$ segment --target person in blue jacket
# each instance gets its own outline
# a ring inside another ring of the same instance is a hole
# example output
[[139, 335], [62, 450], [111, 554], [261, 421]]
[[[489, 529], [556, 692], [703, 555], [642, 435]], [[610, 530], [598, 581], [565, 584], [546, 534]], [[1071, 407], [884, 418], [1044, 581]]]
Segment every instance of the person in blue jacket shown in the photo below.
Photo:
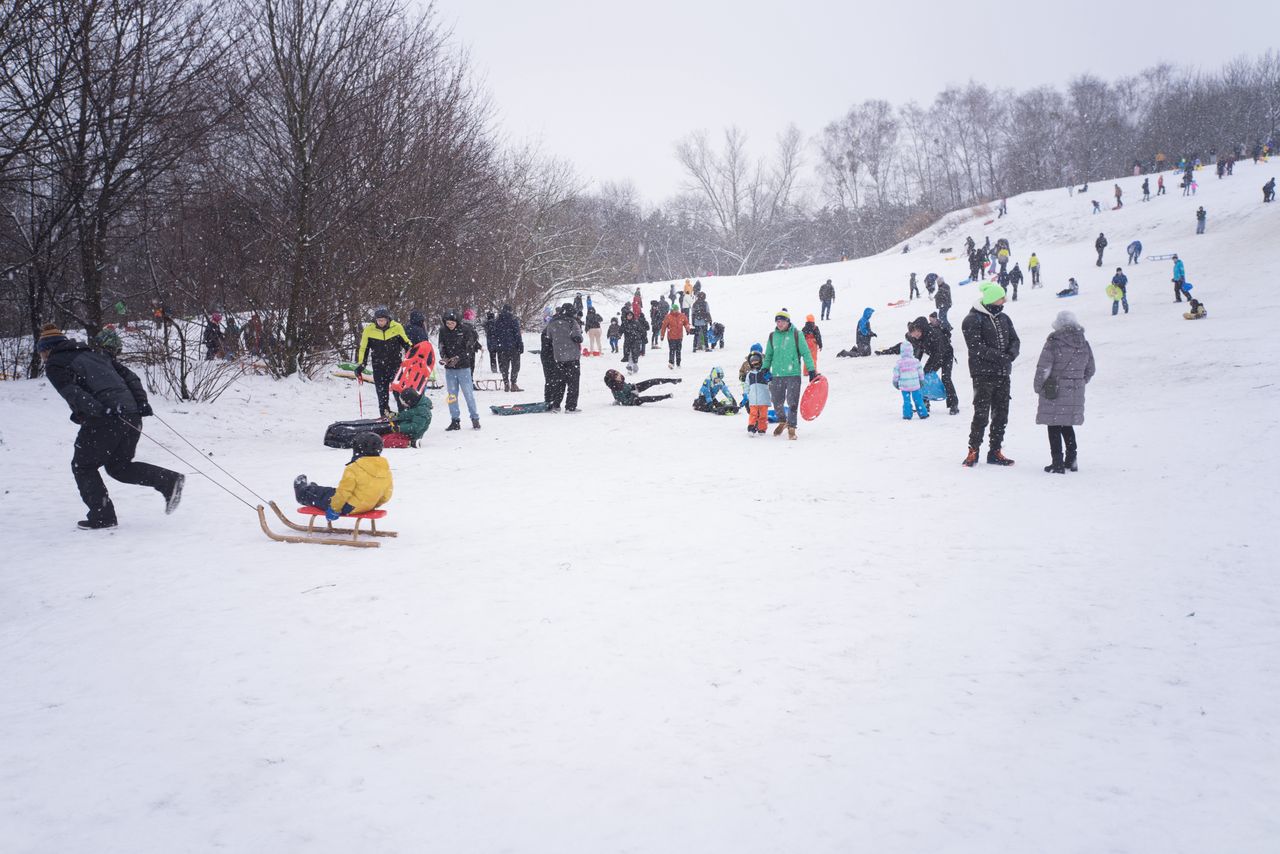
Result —
[[1128, 264], [1135, 264], [1139, 263], [1139, 259], [1142, 249], [1142, 243], [1138, 240], [1134, 240], [1127, 246], [1128, 260]]
[[1175, 253], [1174, 255], [1173, 278], [1175, 297], [1175, 302], [1181, 303], [1184, 291], [1185, 279], [1185, 267], [1183, 263]]
[[[720, 414], [736, 413], [738, 409], [737, 401], [724, 381], [724, 370], [719, 367], [713, 367], [710, 372], [708, 378], [703, 382], [698, 395], [693, 404], [695, 410]], [[719, 396], [724, 396], [722, 401]]]
[[1117, 316], [1119, 309], [1122, 305], [1126, 314], [1130, 311], [1127, 299], [1127, 276], [1123, 273], [1122, 268], [1117, 267], [1116, 272], [1111, 281], [1111, 285], [1119, 289], [1119, 298], [1113, 298], [1112, 315]]
[[875, 310], [870, 307], [866, 307], [857, 325], [855, 351], [854, 355], [861, 356], [869, 356], [871, 352], [871, 338], [877, 337], [870, 325], [870, 319]]

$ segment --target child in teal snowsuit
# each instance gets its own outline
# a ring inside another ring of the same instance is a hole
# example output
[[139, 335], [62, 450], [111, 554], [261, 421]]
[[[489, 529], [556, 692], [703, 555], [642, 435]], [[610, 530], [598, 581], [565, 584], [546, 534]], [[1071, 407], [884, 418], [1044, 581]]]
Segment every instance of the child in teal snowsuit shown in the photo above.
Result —
[[901, 391], [903, 403], [903, 420], [911, 420], [914, 409], [922, 420], [929, 417], [921, 391], [924, 379], [924, 375], [921, 364], [914, 354], [914, 341], [908, 338], [901, 348], [901, 354], [894, 367], [893, 378], [893, 386]]

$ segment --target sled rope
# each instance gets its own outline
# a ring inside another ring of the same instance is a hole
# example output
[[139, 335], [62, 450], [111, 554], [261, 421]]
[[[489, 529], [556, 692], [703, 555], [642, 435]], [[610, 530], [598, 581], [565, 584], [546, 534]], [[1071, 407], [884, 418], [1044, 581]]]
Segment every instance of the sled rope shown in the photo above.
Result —
[[[155, 439], [140, 428], [133, 425], [121, 417], [121, 421], [159, 447], [171, 455], [180, 462], [195, 473], [199, 474], [221, 489], [233, 498], [246, 506], [252, 511], [257, 512], [257, 508], [209, 475], [209, 474], [182, 457], [174, 451]], [[248, 490], [251, 494], [255, 494], [252, 490]], [[217, 466], [220, 470], [223, 467]], [[170, 427], [171, 431], [174, 428]]]
[[266, 503], [266, 500], [249, 487], [196, 446], [188, 440], [179, 432], [160, 417], [153, 414], [153, 416], [194, 450], [201, 454], [202, 459], [206, 460], [229, 477], [239, 485], [247, 492], [255, 497], [262, 503]]

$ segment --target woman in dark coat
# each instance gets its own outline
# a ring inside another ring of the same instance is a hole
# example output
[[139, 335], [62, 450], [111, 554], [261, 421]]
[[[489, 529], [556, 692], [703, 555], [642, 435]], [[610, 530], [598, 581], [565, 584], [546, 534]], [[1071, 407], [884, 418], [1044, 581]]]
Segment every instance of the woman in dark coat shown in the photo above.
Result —
[[1093, 352], [1073, 312], [1063, 311], [1057, 315], [1038, 361], [1033, 382], [1033, 390], [1039, 396], [1036, 423], [1047, 426], [1052, 462], [1044, 470], [1051, 473], [1063, 473], [1067, 470], [1077, 471], [1077, 446], [1074, 427], [1084, 423], [1085, 389], [1095, 372]]

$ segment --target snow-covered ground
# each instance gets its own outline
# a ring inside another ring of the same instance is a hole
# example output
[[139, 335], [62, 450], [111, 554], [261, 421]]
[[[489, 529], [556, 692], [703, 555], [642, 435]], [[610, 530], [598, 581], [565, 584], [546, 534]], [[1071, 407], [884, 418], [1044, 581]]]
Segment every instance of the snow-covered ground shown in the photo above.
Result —
[[[1089, 197], [1111, 204], [1109, 180], [1081, 199], [1061, 190], [1010, 198], [1009, 216], [988, 227], [971, 219], [909, 241], [911, 253], [704, 283], [730, 345], [721, 355], [687, 355], [676, 400], [635, 410], [611, 406], [601, 378], [612, 358], [584, 361], [583, 413], [494, 418], [487, 405], [540, 397], [538, 357], [526, 355], [522, 395], [480, 393], [484, 430], [448, 433], [442, 392], [423, 449], [388, 452], [397, 481], [390, 525], [402, 534], [376, 551], [272, 543], [251, 511], [196, 475], [171, 518], [153, 493], [108, 481], [122, 521], [114, 532], [75, 531], [82, 508], [68, 470], [75, 427], [46, 381], [0, 383], [0, 503], [9, 526], [0, 573], [0, 847], [4, 852], [850, 852], [1275, 852], [1280, 841], [1280, 599], [1272, 541], [1280, 400], [1274, 376], [1280, 205], [1261, 205], [1259, 187], [1278, 168], [1241, 163], [1229, 181], [1203, 173], [1197, 198], [1171, 193], [1144, 205], [1130, 177], [1123, 211], [1089, 215]], [[964, 235], [1009, 237], [1016, 261], [1039, 252], [1046, 283], [1007, 307], [1022, 339], [1006, 448], [1016, 467], [962, 469], [971, 407], [959, 322], [976, 292], [955, 287], [960, 414], [903, 423], [889, 358], [836, 359], [864, 306], [876, 307], [877, 345], [889, 345], [926, 304], [893, 309], [912, 271], [960, 280]], [[348, 455], [321, 446], [324, 425], [356, 414], [351, 384], [252, 379], [209, 406], [156, 401], [158, 413], [264, 497], [286, 500], [296, 473], [333, 483]], [[697, 414], [688, 405], [707, 368], [719, 363], [733, 377], [747, 347], [765, 336], [780, 305], [802, 320], [828, 276], [839, 290], [820, 366], [833, 387], [827, 411], [794, 441], [746, 436], [744, 420]], [[1097, 356], [1076, 474], [1048, 476], [1045, 430], [1035, 425], [1030, 371], [1059, 308], [1077, 311]], [[1179, 252], [1210, 318], [1186, 323], [1172, 300], [1169, 261], [1129, 267], [1131, 314], [1113, 318], [1103, 288], [1135, 236], [1148, 254]], [[148, 432], [189, 460], [196, 455], [153, 419]], [[1108, 234], [1107, 266], [1093, 266], [1097, 231]], [[1073, 274], [1083, 287], [1074, 301], [1053, 297]], [[1208, 234], [1193, 236], [1196, 205], [1209, 209]], [[664, 359], [648, 357], [639, 376], [667, 375]], [[139, 458], [165, 464], [168, 454], [144, 441]]]

